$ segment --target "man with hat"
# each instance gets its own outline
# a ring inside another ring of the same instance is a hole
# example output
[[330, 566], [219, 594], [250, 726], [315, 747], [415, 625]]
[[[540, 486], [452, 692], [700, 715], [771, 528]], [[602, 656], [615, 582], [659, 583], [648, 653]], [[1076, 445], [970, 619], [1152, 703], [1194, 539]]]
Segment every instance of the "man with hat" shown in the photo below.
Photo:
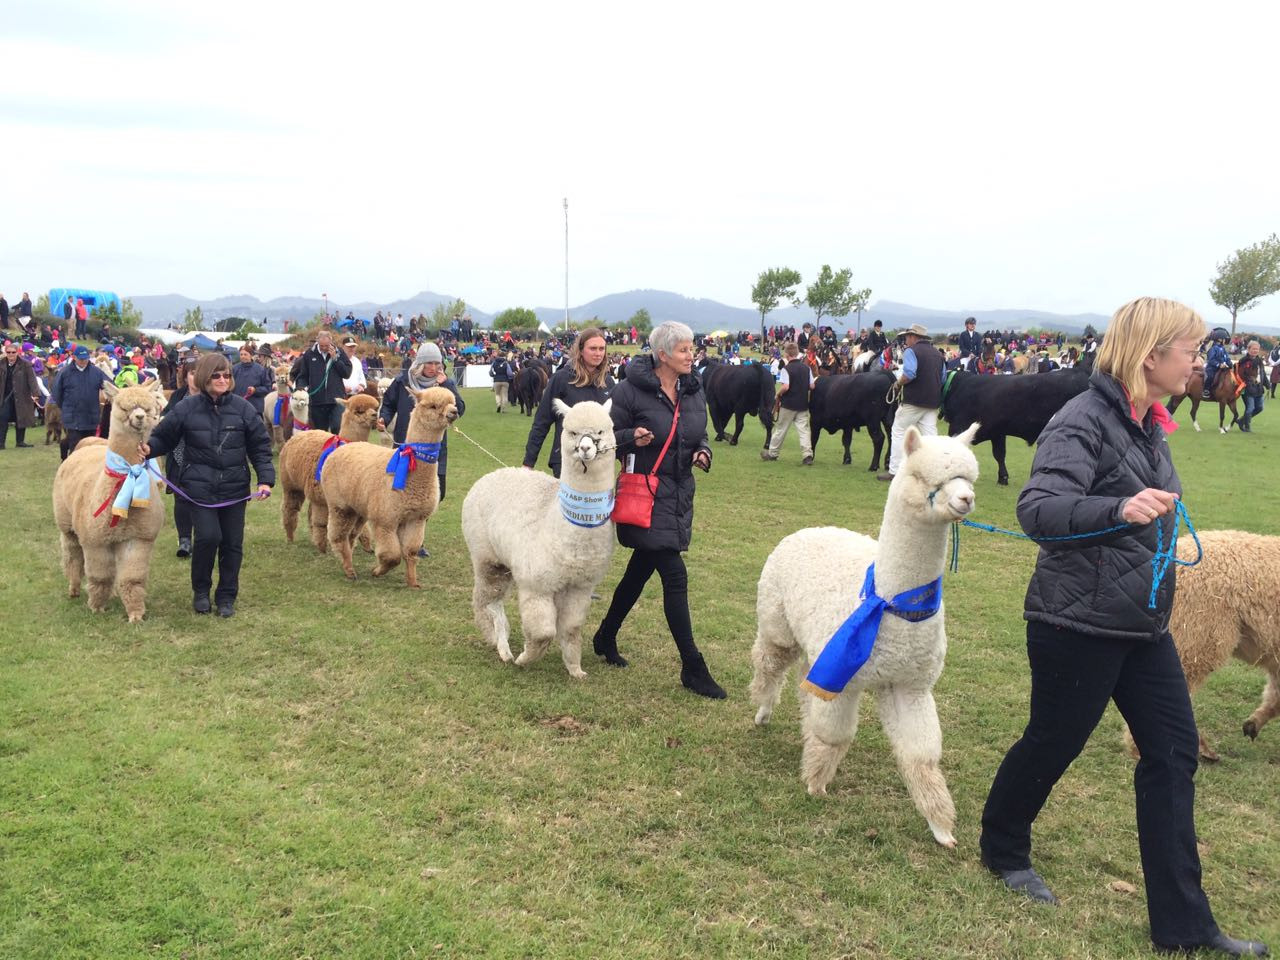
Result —
[[915, 425], [924, 436], [936, 436], [938, 410], [940, 406], [944, 367], [943, 356], [929, 339], [927, 328], [916, 322], [904, 334], [906, 349], [903, 355], [903, 365], [896, 382], [902, 386], [902, 395], [892, 428], [890, 458], [888, 470], [877, 475], [877, 480], [888, 481], [893, 479], [901, 465], [905, 433], [908, 427]]
[[72, 352], [73, 363], [63, 363], [52, 388], [51, 399], [61, 410], [65, 430], [60, 445], [61, 457], [63, 461], [81, 440], [95, 435], [98, 426], [101, 406], [100, 391], [108, 378], [99, 367], [90, 362], [90, 352], [84, 345], [77, 345]]
[[343, 379], [343, 385], [345, 393], [348, 397], [364, 391], [367, 385], [366, 375], [361, 360], [356, 354], [358, 342], [352, 334], [346, 334], [342, 340], [342, 348], [352, 367], [352, 373]]
[[958, 344], [959, 356], [962, 361], [962, 368], [966, 370], [970, 369], [972, 363], [980, 358], [982, 351], [982, 337], [976, 330], [976, 317], [967, 317], [964, 322], [964, 329], [959, 335]]
[[345, 396], [343, 381], [352, 374], [351, 362], [348, 356], [334, 344], [332, 332], [322, 328], [317, 335], [316, 340], [293, 364], [289, 375], [296, 389], [302, 387], [306, 388], [310, 403], [310, 426], [338, 434], [342, 410], [335, 400]]

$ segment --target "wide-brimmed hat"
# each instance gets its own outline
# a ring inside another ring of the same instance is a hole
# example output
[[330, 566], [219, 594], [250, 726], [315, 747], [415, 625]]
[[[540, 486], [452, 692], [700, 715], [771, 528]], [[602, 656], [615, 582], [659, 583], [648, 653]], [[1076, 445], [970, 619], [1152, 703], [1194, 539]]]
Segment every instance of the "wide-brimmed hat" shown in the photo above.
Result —
[[914, 323], [904, 331], [904, 335], [915, 335], [920, 337], [927, 338], [929, 335], [927, 328], [923, 325], [919, 323]]

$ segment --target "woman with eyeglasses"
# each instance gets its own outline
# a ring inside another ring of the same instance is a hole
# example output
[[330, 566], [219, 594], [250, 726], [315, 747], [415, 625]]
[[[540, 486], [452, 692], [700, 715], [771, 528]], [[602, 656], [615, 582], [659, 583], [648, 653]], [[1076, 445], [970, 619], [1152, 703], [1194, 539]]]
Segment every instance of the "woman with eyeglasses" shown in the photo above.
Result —
[[191, 513], [194, 541], [191, 551], [191, 577], [194, 611], [199, 614], [210, 613], [213, 564], [218, 561], [219, 580], [214, 599], [219, 617], [233, 617], [242, 557], [246, 501], [250, 494], [250, 462], [258, 479], [256, 499], [268, 497], [275, 480], [270, 440], [263, 420], [248, 401], [234, 394], [230, 363], [220, 352], [203, 355], [195, 366], [192, 394], [175, 405], [155, 428], [148, 443], [139, 446], [145, 456], [169, 455], [182, 443], [184, 456], [175, 484], [194, 502]]

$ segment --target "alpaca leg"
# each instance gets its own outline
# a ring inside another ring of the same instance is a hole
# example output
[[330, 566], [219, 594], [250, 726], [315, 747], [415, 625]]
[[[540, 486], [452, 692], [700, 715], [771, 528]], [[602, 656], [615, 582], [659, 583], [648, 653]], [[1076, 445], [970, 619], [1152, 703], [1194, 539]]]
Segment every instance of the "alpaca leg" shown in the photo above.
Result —
[[350, 510], [341, 509], [331, 511], [330, 521], [327, 532], [330, 546], [340, 559], [345, 573], [348, 579], [352, 580], [356, 579], [350, 544], [350, 530], [356, 522], [356, 515]]
[[1273, 670], [1269, 674], [1260, 706], [1250, 716], [1243, 725], [1243, 733], [1254, 740], [1262, 728], [1267, 722], [1280, 714], [1280, 673]]
[[402, 524], [397, 531], [398, 542], [406, 568], [407, 586], [416, 589], [421, 588], [417, 576], [418, 553], [422, 546], [425, 535], [425, 519]]
[[101, 612], [105, 610], [113, 588], [115, 579], [115, 568], [114, 553], [109, 545], [84, 545], [85, 570], [88, 580], [88, 608], [94, 612]]
[[288, 543], [294, 542], [299, 513], [304, 501], [303, 490], [285, 487], [281, 512], [282, 523]]
[[131, 624], [143, 621], [146, 610], [145, 602], [150, 560], [155, 541], [129, 540], [117, 546], [116, 557], [117, 581], [116, 588]]
[[564, 665], [570, 676], [576, 679], [584, 679], [586, 674], [581, 667], [581, 631], [589, 609], [591, 590], [574, 589], [562, 593], [557, 604], [558, 636]]
[[522, 587], [519, 598], [519, 605], [524, 637], [524, 648], [515, 661], [518, 666], [524, 666], [541, 658], [556, 635], [556, 608], [553, 598], [549, 595], [526, 592]]
[[[374, 523], [374, 530], [377, 561], [372, 570], [372, 575], [376, 577], [383, 576], [401, 562], [401, 548], [398, 527], [388, 524]], [[343, 546], [349, 557], [352, 549], [352, 535], [354, 531], [354, 517], [351, 525], [344, 531]]]
[[370, 529], [367, 523], [361, 525], [358, 536], [358, 540], [364, 552], [369, 553], [374, 552], [373, 542]]
[[495, 646], [502, 662], [510, 662], [514, 659], [509, 643], [509, 625], [505, 612], [504, 601], [512, 582], [510, 572], [507, 568], [495, 565], [479, 564], [474, 567], [473, 610], [476, 624], [487, 641]]
[[312, 542], [319, 552], [323, 553], [327, 551], [327, 531], [329, 516], [327, 504], [313, 500], [308, 503], [308, 513], [310, 533]]
[[916, 807], [925, 818], [937, 842], [951, 849], [956, 843], [954, 835], [955, 807], [940, 767], [942, 740], [932, 690], [891, 686], [880, 692], [877, 697], [883, 728], [892, 746], [902, 776]]
[[801, 775], [811, 796], [825, 796], [829, 784], [856, 734], [861, 690], [847, 690], [832, 701], [823, 701], [809, 694], [802, 694], [803, 714], [802, 722], [803, 740]]
[[60, 537], [62, 562], [64, 573], [68, 581], [68, 597], [73, 598], [79, 597], [81, 590], [81, 586], [85, 571], [85, 563], [84, 552], [78, 539], [73, 532], [63, 531]]
[[758, 613], [758, 626], [757, 635], [751, 654], [754, 672], [750, 688], [750, 700], [759, 706], [754, 720], [756, 725], [762, 726], [768, 723], [779, 701], [782, 687], [790, 667], [800, 655], [800, 650], [781, 615], [762, 615]]

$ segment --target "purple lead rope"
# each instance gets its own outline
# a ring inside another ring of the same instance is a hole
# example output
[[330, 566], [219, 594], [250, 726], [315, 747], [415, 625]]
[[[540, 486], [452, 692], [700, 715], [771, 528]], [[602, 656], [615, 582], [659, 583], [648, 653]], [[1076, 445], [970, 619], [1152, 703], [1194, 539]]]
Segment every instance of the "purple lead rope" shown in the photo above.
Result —
[[194, 506], [210, 509], [215, 509], [229, 506], [255, 499], [264, 499], [255, 494], [251, 494], [245, 497], [223, 502], [209, 504], [201, 503], [195, 500], [178, 486], [170, 481], [152, 465], [148, 468], [152, 474], [174, 492], [182, 497]]

